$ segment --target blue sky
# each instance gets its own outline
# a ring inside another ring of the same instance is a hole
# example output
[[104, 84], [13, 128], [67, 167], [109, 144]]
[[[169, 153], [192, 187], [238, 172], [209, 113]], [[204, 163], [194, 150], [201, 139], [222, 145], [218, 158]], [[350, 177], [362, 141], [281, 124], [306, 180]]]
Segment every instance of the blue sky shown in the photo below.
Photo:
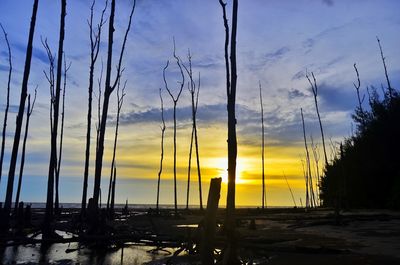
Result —
[[[271, 180], [279, 178], [278, 170], [268, 171], [268, 167], [301, 167], [302, 139], [300, 107], [304, 109], [308, 131], [319, 145], [317, 121], [309, 85], [304, 76], [306, 71], [314, 72], [318, 80], [320, 109], [327, 137], [338, 141], [351, 134], [351, 114], [356, 104], [353, 63], [357, 63], [363, 89], [371, 85], [378, 87], [385, 82], [376, 36], [381, 39], [392, 84], [398, 89], [400, 82], [400, 16], [400, 1], [367, 1], [305, 0], [291, 1], [241, 0], [239, 4], [238, 35], [238, 91], [237, 95], [239, 156], [255, 163], [259, 156], [260, 135], [258, 85], [259, 80], [263, 87], [267, 142], [267, 173]], [[223, 55], [224, 31], [220, 7], [217, 0], [138, 0], [124, 60], [125, 71], [122, 79], [127, 79], [127, 95], [122, 111], [118, 164], [122, 168], [120, 178], [122, 182], [118, 200], [123, 201], [127, 198], [136, 203], [153, 202], [159, 158], [160, 123], [158, 89], [163, 86], [162, 69], [168, 59], [172, 60], [172, 37], [176, 40], [178, 54], [185, 62], [188, 48], [192, 52], [194, 72], [201, 72], [201, 88], [198, 113], [201, 150], [205, 167], [226, 152], [225, 139], [225, 72]], [[89, 55], [88, 20], [91, 1], [68, 0], [67, 6], [65, 49], [67, 60], [72, 63], [69, 73], [66, 101], [65, 142], [61, 176], [65, 188], [61, 193], [62, 201], [80, 201], [79, 193], [83, 172]], [[47, 38], [53, 51], [57, 49], [59, 14], [59, 1], [40, 0], [35, 38], [29, 91], [38, 85], [38, 100], [33, 114], [27, 150], [26, 175], [30, 179], [22, 189], [23, 200], [44, 200], [45, 184], [49, 152], [49, 93], [43, 70], [47, 70], [47, 59], [39, 37]], [[7, 131], [6, 161], [0, 186], [0, 198], [4, 197], [9, 154], [14, 130], [15, 109], [18, 103], [32, 2], [25, 0], [1, 0], [0, 5], [0, 21], [8, 32], [12, 50], [14, 67], [11, 97], [12, 106]], [[180, 141], [178, 147], [182, 203], [190, 126], [190, 94], [185, 90], [178, 104], [178, 125]], [[172, 156], [171, 141], [172, 103], [164, 92], [167, 124], [167, 163], [162, 198], [167, 203], [173, 202], [168, 190], [172, 174], [168, 165]], [[116, 10], [115, 51], [119, 50], [132, 1], [118, 0]], [[5, 85], [7, 74], [6, 48], [3, 35], [0, 41], [0, 94], [0, 119], [4, 119]], [[104, 177], [102, 184], [106, 183], [114, 125], [116, 99], [112, 98], [106, 146]], [[271, 200], [278, 204], [291, 203], [284, 183], [271, 183]], [[303, 196], [301, 177], [293, 168], [288, 174], [299, 197]], [[101, 45], [101, 54], [97, 65], [96, 80], [99, 75], [101, 60], [106, 61], [106, 30]], [[171, 87], [176, 90], [176, 67], [172, 63], [168, 77]], [[96, 20], [103, 6], [103, 1], [97, 0]], [[26, 187], [34, 180], [41, 185], [33, 189]], [[249, 204], [253, 199], [241, 199], [238, 203]], [[253, 188], [243, 189], [243, 197]], [[131, 191], [123, 189], [127, 184], [132, 186]], [[257, 173], [252, 172], [245, 176], [250, 177]], [[206, 181], [212, 176], [205, 174]]]

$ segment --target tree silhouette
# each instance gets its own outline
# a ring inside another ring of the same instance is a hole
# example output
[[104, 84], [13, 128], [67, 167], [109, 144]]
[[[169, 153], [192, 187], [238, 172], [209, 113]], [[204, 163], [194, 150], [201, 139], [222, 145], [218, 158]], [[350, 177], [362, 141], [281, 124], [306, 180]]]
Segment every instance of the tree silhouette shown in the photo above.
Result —
[[167, 63], [163, 70], [163, 78], [165, 86], [165, 88], [170, 96], [173, 102], [173, 115], [174, 125], [173, 142], [174, 150], [173, 148], [174, 158], [173, 162], [174, 182], [174, 205], [175, 215], [179, 214], [178, 213], [177, 206], [177, 193], [176, 170], [176, 107], [181, 94], [185, 83], [185, 79], [180, 59], [179, 58], [176, 54], [175, 39], [173, 39], [173, 56], [180, 71], [181, 78], [182, 78], [180, 82], [177, 83], [179, 83], [178, 94], [174, 96], [168, 86], [168, 83], [166, 79], [166, 71], [169, 65], [169, 61], [167, 61]]
[[6, 105], [3, 125], [2, 136], [2, 140], [0, 154], [0, 182], [1, 184], [2, 171], [4, 155], [5, 144], [6, 132], [8, 115], [10, 98], [10, 87], [12, 72], [13, 68], [12, 67], [12, 55], [10, 45], [8, 38], [8, 36], [2, 24], [0, 22], [0, 26], [3, 32], [4, 37], [6, 42], [8, 53], [8, 62], [9, 66], [8, 77], [7, 86]]
[[357, 126], [355, 133], [351, 136], [345, 139], [341, 145], [341, 151], [326, 169], [322, 178], [321, 189], [321, 196], [324, 206], [341, 208], [345, 207], [352, 208], [393, 208], [400, 209], [400, 177], [398, 167], [398, 151], [400, 147], [400, 141], [398, 137], [400, 131], [400, 127], [398, 121], [400, 118], [400, 98], [399, 93], [395, 88], [385, 90], [382, 100], [380, 99], [374, 87], [370, 92], [370, 104], [369, 109], [365, 109], [363, 114], [356, 111], [353, 118]]
[[36, 99], [37, 92], [37, 88], [36, 87], [33, 101], [31, 106], [30, 93], [28, 96], [28, 104], [26, 112], [27, 119], [26, 120], [24, 136], [22, 148], [19, 176], [18, 180], [16, 197], [15, 201], [15, 205], [14, 210], [16, 214], [17, 212], [19, 201], [20, 193], [22, 182], [23, 173], [24, 169], [25, 159], [26, 145], [29, 128], [29, 123], [31, 114], [32, 114]]
[[188, 209], [189, 205], [190, 178], [191, 170], [191, 161], [192, 155], [193, 141], [194, 139], [195, 145], [196, 158], [198, 178], [199, 192], [199, 197], [200, 209], [203, 210], [202, 189], [201, 173], [200, 164], [199, 151], [198, 144], [197, 127], [196, 116], [197, 112], [198, 102], [200, 87], [200, 72], [199, 75], [197, 88], [193, 77], [192, 64], [192, 58], [189, 49], [188, 54], [188, 62], [189, 66], [187, 67], [183, 64], [182, 64], [189, 77], [188, 90], [191, 96], [192, 116], [192, 128], [190, 146], [189, 152], [188, 173], [187, 194], [186, 209]]
[[265, 144], [265, 139], [264, 118], [264, 114], [262, 96], [262, 89], [261, 82], [259, 82], [259, 90], [261, 115], [261, 119], [262, 137], [262, 144], [261, 148], [262, 156], [262, 209], [264, 209], [266, 205], [266, 201], [265, 182], [265, 171], [264, 164]]
[[57, 58], [57, 63], [55, 81], [54, 96], [51, 107], [53, 112], [51, 131], [51, 147], [49, 167], [48, 176], [47, 191], [46, 206], [45, 217], [43, 227], [43, 232], [44, 236], [48, 236], [52, 233], [52, 229], [50, 226], [53, 219], [54, 212], [53, 211], [54, 189], [57, 191], [58, 187], [54, 185], [55, 176], [57, 168], [57, 138], [58, 130], [59, 112], [59, 108], [61, 85], [61, 80], [63, 61], [63, 50], [65, 31], [66, 4], [66, 0], [61, 0], [61, 7], [59, 39]]
[[159, 212], [159, 202], [160, 184], [161, 176], [163, 168], [164, 148], [164, 136], [166, 127], [164, 117], [163, 99], [162, 94], [162, 90], [160, 87], [159, 92], [159, 94], [161, 106], [161, 118], [162, 122], [161, 129], [161, 148], [160, 161], [160, 165], [158, 174], [157, 189], [157, 193], [156, 208], [158, 214]]
[[[236, 100], [237, 73], [236, 60], [236, 46], [237, 24], [238, 0], [233, 0], [232, 19], [232, 29], [230, 38], [229, 36], [229, 27], [226, 12], [226, 4], [221, 0], [219, 0], [223, 13], [223, 17], [225, 32], [225, 43], [224, 47], [225, 52], [226, 78], [227, 101], [228, 121], [228, 173], [227, 208], [225, 225], [227, 236], [227, 247], [224, 253], [224, 257], [223, 264], [235, 264], [239, 263], [237, 259], [237, 247], [235, 235], [235, 194], [237, 147], [236, 130], [235, 104]], [[229, 51], [229, 43], [230, 45], [230, 54]]]
[[96, 151], [95, 173], [94, 184], [93, 198], [96, 215], [99, 206], [99, 202], [100, 188], [102, 165], [103, 161], [104, 145], [104, 141], [106, 129], [107, 117], [109, 104], [109, 100], [112, 93], [115, 89], [121, 76], [122, 68], [122, 61], [129, 31], [130, 31], [132, 19], [136, 4], [136, 0], [134, 0], [132, 8], [130, 14], [127, 29], [126, 29], [120, 53], [116, 71], [116, 75], [115, 79], [113, 83], [111, 83], [111, 73], [112, 61], [113, 43], [114, 25], [115, 7], [115, 0], [112, 0], [109, 21], [108, 45], [106, 72], [102, 110], [101, 118], [99, 126], [99, 133]]
[[16, 120], [16, 125], [14, 138], [11, 156], [8, 176], [6, 196], [5, 201], [4, 208], [5, 218], [4, 222], [8, 228], [9, 216], [11, 209], [11, 202], [12, 198], [15, 173], [17, 158], [22, 126], [25, 103], [27, 95], [27, 89], [29, 78], [31, 63], [33, 44], [33, 40], [35, 28], [37, 11], [38, 7], [38, 0], [35, 0], [33, 5], [32, 14], [29, 33], [28, 40], [23, 77], [21, 89], [20, 100], [18, 112]]
[[115, 183], [116, 173], [113, 171], [116, 171], [115, 159], [116, 155], [118, 136], [119, 123], [120, 117], [120, 113], [123, 103], [125, 95], [125, 90], [127, 81], [126, 80], [124, 84], [122, 89], [121, 91], [120, 84], [120, 80], [118, 81], [117, 90], [117, 107], [116, 124], [114, 140], [113, 151], [111, 166], [111, 169], [109, 186], [107, 202], [107, 210], [110, 210], [111, 216], [113, 216], [114, 209], [114, 205], [110, 206], [110, 199], [111, 197], [113, 201], [113, 195], [115, 188]]
[[59, 181], [61, 166], [62, 155], [63, 143], [64, 129], [65, 107], [65, 98], [67, 79], [67, 73], [71, 65], [71, 63], [69, 63], [68, 67], [67, 65], [65, 57], [65, 52], [64, 55], [64, 71], [63, 86], [62, 105], [61, 120], [60, 137], [58, 158], [56, 170], [55, 175], [55, 188], [56, 186], [55, 193], [55, 213], [58, 214], [60, 213], [59, 204]]
[[90, 46], [90, 59], [89, 74], [88, 97], [87, 127], [86, 137], [85, 160], [84, 172], [83, 189], [82, 195], [81, 212], [83, 216], [86, 210], [87, 192], [88, 181], [89, 167], [90, 156], [91, 130], [92, 106], [92, 100], [94, 81], [94, 75], [95, 65], [99, 54], [101, 37], [102, 27], [105, 23], [104, 18], [104, 14], [108, 5], [108, 1], [106, 0], [105, 6], [101, 13], [101, 17], [96, 29], [94, 29], [93, 22], [95, 0], [93, 0], [91, 7], [90, 18], [88, 21], [89, 28]]
[[306, 76], [306, 77], [309, 82], [314, 98], [314, 100], [316, 111], [318, 118], [320, 129], [322, 141], [324, 156], [325, 161], [325, 165], [329, 164], [328, 163], [327, 155], [326, 153], [325, 140], [323, 128], [319, 111], [318, 104], [317, 95], [318, 97], [318, 88], [316, 79], [313, 72], [311, 72], [312, 77], [313, 79], [313, 83], [307, 73]]

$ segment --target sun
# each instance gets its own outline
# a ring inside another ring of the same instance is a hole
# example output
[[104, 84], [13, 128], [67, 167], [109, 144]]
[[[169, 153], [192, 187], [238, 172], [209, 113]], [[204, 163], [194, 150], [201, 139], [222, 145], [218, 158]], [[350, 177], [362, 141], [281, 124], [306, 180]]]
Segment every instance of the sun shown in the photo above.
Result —
[[[222, 177], [222, 182], [227, 184], [228, 182], [228, 172], [227, 168], [228, 168], [227, 158], [219, 158], [218, 161], [218, 166], [220, 177]], [[241, 184], [245, 183], [245, 181], [242, 177], [242, 172], [244, 172], [244, 167], [242, 163], [241, 164], [239, 160], [237, 160], [236, 171], [236, 184]]]

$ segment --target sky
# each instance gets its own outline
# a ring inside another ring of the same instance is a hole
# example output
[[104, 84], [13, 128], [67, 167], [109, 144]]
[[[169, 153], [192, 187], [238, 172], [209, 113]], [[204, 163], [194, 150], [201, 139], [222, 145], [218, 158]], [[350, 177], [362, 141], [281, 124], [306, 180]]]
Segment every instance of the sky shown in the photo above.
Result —
[[[303, 107], [308, 140], [313, 137], [320, 159], [320, 168], [323, 163], [322, 145], [313, 98], [305, 73], [314, 72], [319, 86], [318, 97], [321, 117], [325, 132], [329, 159], [333, 158], [335, 146], [355, 129], [351, 116], [357, 103], [353, 83], [357, 79], [352, 65], [356, 63], [360, 73], [362, 93], [366, 94], [366, 86], [380, 87], [386, 82], [376, 37], [381, 39], [392, 87], [398, 88], [400, 83], [400, 18], [398, 14], [400, 2], [396, 0], [357, 0], [353, 1], [337, 0], [239, 0], [237, 45], [238, 84], [237, 89], [237, 127], [238, 147], [237, 204], [259, 206], [261, 202], [261, 135], [259, 83], [262, 87], [266, 137], [265, 155], [267, 206], [292, 206], [293, 202], [283, 175], [287, 177], [297, 204], [305, 201], [303, 166], [304, 148], [300, 110]], [[162, 88], [166, 121], [164, 167], [161, 182], [160, 200], [162, 204], [173, 204], [173, 136], [172, 101], [164, 87], [161, 70], [170, 59], [167, 77], [170, 88], [177, 94], [178, 70], [173, 60], [173, 38], [175, 38], [177, 55], [187, 64], [187, 52], [191, 51], [194, 75], [202, 74], [197, 117], [201, 168], [203, 184], [203, 198], [207, 198], [210, 178], [217, 177], [226, 179], [227, 159], [227, 121], [224, 52], [224, 31], [221, 8], [217, 0], [138, 0], [123, 62], [125, 70], [121, 80], [127, 80], [126, 95], [122, 109], [116, 161], [118, 175], [116, 201], [143, 204], [155, 204], [157, 180], [160, 159], [161, 121], [159, 89]], [[60, 202], [80, 202], [83, 178], [90, 47], [87, 20], [90, 14], [91, 1], [68, 0], [64, 48], [67, 61], [71, 63], [67, 79], [64, 144], [60, 177]], [[49, 102], [49, 87], [43, 72], [48, 70], [48, 60], [40, 39], [46, 39], [55, 54], [58, 40], [60, 3], [53, 0], [40, 0], [39, 5], [29, 86], [30, 93], [38, 86], [37, 102], [31, 118], [21, 196], [22, 201], [40, 202], [45, 200], [50, 147]], [[0, 199], [5, 197], [9, 159], [15, 127], [14, 123], [19, 101], [28, 32], [33, 1], [21, 0], [0, 0], [0, 21], [8, 33], [12, 51], [13, 69], [10, 110], [6, 138], [6, 154], [0, 186]], [[178, 204], [185, 204], [189, 149], [191, 130], [191, 107], [190, 94], [185, 86], [177, 105], [177, 152]], [[109, 176], [116, 117], [116, 93], [111, 96], [106, 136], [102, 186], [104, 199]], [[133, 0], [118, 0], [116, 7], [114, 53], [118, 55]], [[8, 67], [6, 42], [0, 35], [0, 120], [3, 125]], [[107, 29], [102, 34], [99, 59], [96, 66], [95, 79], [100, 77], [101, 62], [106, 63]], [[198, 206], [198, 190], [196, 170], [193, 166], [190, 196], [190, 203]], [[95, 146], [93, 133], [88, 193], [92, 196]], [[98, 20], [105, 1], [97, 0], [94, 21]], [[220, 204], [224, 205], [226, 200], [226, 182], [224, 182]], [[95, 114], [92, 118], [92, 132], [96, 127], [97, 118]], [[228, 1], [227, 11], [230, 19], [232, 1]], [[97, 107], [97, 90], [94, 97], [94, 112]]]

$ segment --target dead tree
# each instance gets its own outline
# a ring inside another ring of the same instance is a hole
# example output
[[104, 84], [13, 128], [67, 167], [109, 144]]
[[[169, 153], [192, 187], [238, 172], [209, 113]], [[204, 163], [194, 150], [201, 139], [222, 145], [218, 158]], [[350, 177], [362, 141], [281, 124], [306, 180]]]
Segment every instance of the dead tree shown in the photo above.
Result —
[[[312, 186], [312, 182], [311, 178], [312, 178], [311, 172], [310, 159], [309, 153], [306, 136], [305, 126], [303, 112], [301, 107], [301, 115], [303, 128], [304, 146], [305, 144], [306, 159], [307, 173], [306, 171], [307, 178], [306, 183], [306, 187], [307, 191], [308, 189], [310, 190], [311, 202], [311, 207], [313, 206], [314, 198], [313, 200], [314, 196]], [[307, 203], [306, 206], [307, 208]]]
[[106, 71], [106, 78], [105, 83], [102, 110], [101, 120], [99, 126], [99, 132], [98, 145], [96, 149], [95, 169], [94, 184], [94, 189], [93, 196], [95, 211], [97, 215], [100, 190], [101, 176], [104, 148], [104, 142], [108, 112], [109, 102], [110, 97], [112, 93], [115, 89], [121, 76], [122, 68], [122, 61], [129, 31], [130, 31], [132, 19], [136, 4], [136, 0], [133, 1], [133, 4], [129, 18], [127, 29], [126, 29], [122, 45], [116, 70], [116, 75], [115, 79], [113, 83], [111, 83], [111, 73], [112, 61], [113, 41], [114, 27], [115, 5], [115, 0], [112, 0], [109, 21], [108, 44], [108, 49]]
[[264, 209], [266, 205], [266, 201], [265, 184], [265, 171], [264, 164], [265, 144], [265, 136], [264, 138], [265, 133], [264, 124], [264, 114], [262, 96], [262, 91], [261, 82], [259, 82], [260, 101], [261, 111], [261, 115], [262, 135], [262, 145], [261, 149], [262, 153], [262, 209]]
[[311, 80], [308, 75], [309, 74], [306, 74], [306, 78], [307, 78], [311, 86], [312, 91], [314, 98], [315, 105], [316, 111], [318, 118], [322, 140], [323, 149], [325, 162], [325, 167], [328, 163], [328, 161], [326, 151], [324, 133], [323, 128], [321, 120], [319, 111], [317, 98], [318, 92], [318, 88], [317, 84], [316, 79], [313, 72], [311, 72], [311, 73], [313, 79], [313, 83]]
[[102, 61], [101, 68], [100, 76], [98, 79], [98, 89], [97, 108], [97, 115], [96, 134], [96, 153], [97, 151], [99, 138], [99, 134], [101, 119], [101, 106], [102, 92], [101, 88], [103, 73], [103, 63]]
[[116, 168], [116, 164], [114, 164], [113, 177], [111, 188], [111, 198], [110, 205], [109, 214], [111, 218], [114, 218], [114, 212], [115, 194], [116, 176], [117, 173]]
[[62, 104], [61, 121], [59, 149], [56, 172], [55, 173], [55, 188], [56, 186], [55, 193], [55, 213], [58, 214], [60, 213], [59, 206], [59, 179], [61, 167], [62, 154], [63, 142], [64, 128], [65, 106], [65, 98], [67, 79], [67, 73], [71, 65], [71, 63], [69, 63], [68, 67], [67, 65], [65, 57], [65, 52], [64, 55], [64, 70], [63, 87]]
[[25, 160], [26, 145], [29, 127], [29, 123], [31, 114], [32, 114], [36, 99], [37, 89], [36, 87], [33, 101], [31, 106], [30, 93], [28, 96], [28, 106], [26, 112], [27, 119], [26, 120], [24, 136], [22, 148], [19, 176], [18, 180], [16, 197], [15, 201], [15, 205], [14, 210], [16, 214], [17, 212], [19, 201], [20, 193], [22, 182], [23, 172], [24, 168]]
[[188, 209], [189, 203], [190, 180], [191, 168], [191, 160], [192, 154], [193, 140], [194, 138], [195, 145], [196, 157], [198, 178], [200, 210], [203, 210], [202, 191], [201, 171], [200, 166], [199, 150], [198, 146], [197, 125], [196, 116], [197, 114], [198, 102], [200, 87], [200, 72], [199, 75], [197, 88], [193, 76], [192, 65], [192, 61], [190, 51], [188, 53], [188, 61], [189, 67], [186, 67], [183, 63], [183, 66], [189, 77], [188, 90], [191, 95], [192, 111], [192, 129], [190, 146], [189, 153], [188, 173], [187, 196], [186, 209]]
[[2, 170], [4, 155], [5, 143], [6, 133], [8, 114], [9, 109], [10, 93], [10, 87], [12, 72], [13, 68], [12, 67], [12, 55], [10, 45], [8, 38], [8, 36], [2, 24], [0, 22], [0, 26], [3, 32], [6, 43], [8, 50], [8, 62], [9, 66], [8, 77], [7, 86], [6, 105], [3, 126], [2, 135], [2, 139], [0, 155], [0, 182], [1, 184]]
[[389, 99], [392, 100], [393, 96], [393, 89], [390, 82], [387, 70], [386, 61], [385, 62], [386, 58], [384, 56], [382, 48], [380, 41], [381, 40], [377, 37], [376, 36], [378, 44], [379, 45], [380, 53], [384, 69], [386, 79], [388, 88], [387, 86], [387, 88], [389, 93]]
[[166, 127], [164, 117], [164, 111], [163, 104], [162, 91], [160, 87], [159, 92], [160, 99], [161, 105], [161, 117], [162, 121], [161, 130], [161, 147], [160, 162], [160, 166], [158, 174], [157, 190], [157, 194], [156, 207], [157, 213], [159, 213], [159, 202], [160, 184], [161, 176], [163, 168], [164, 148], [164, 136]]
[[306, 185], [305, 189], [306, 195], [305, 200], [306, 198], [305, 206], [306, 210], [308, 209], [310, 204], [309, 203], [310, 199], [309, 201], [309, 191], [308, 184], [309, 184], [307, 171], [306, 169], [305, 162], [302, 158], [301, 160], [303, 173], [305, 181], [305, 187]]
[[[233, 0], [232, 21], [232, 27], [231, 36], [229, 36], [229, 27], [226, 12], [226, 4], [221, 0], [219, 0], [223, 13], [223, 17], [225, 32], [225, 53], [226, 77], [228, 124], [228, 178], [227, 201], [227, 208], [225, 225], [227, 236], [227, 247], [224, 253], [223, 264], [234, 264], [238, 263], [237, 256], [237, 247], [235, 235], [235, 192], [237, 148], [236, 127], [235, 105], [236, 99], [237, 74], [236, 59], [236, 46], [237, 22], [238, 0]], [[230, 43], [230, 55], [228, 51]]]
[[53, 110], [53, 122], [51, 134], [51, 148], [49, 166], [48, 177], [47, 190], [46, 207], [44, 223], [43, 228], [44, 235], [47, 236], [53, 231], [50, 226], [53, 219], [54, 212], [53, 211], [54, 189], [59, 189], [54, 184], [55, 176], [57, 168], [57, 137], [58, 131], [59, 111], [59, 107], [61, 86], [61, 82], [63, 59], [63, 48], [65, 32], [66, 1], [67, 0], [61, 0], [60, 30], [59, 33], [59, 41], [57, 57], [57, 63], [55, 83], [55, 95], [54, 99], [53, 106], [51, 106]]
[[[117, 105], [116, 126], [114, 139], [113, 152], [111, 166], [110, 180], [109, 185], [107, 203], [107, 210], [110, 210], [110, 197], [112, 196], [113, 178], [113, 174], [115, 179], [115, 174], [112, 173], [115, 169], [115, 161], [117, 146], [119, 125], [120, 113], [125, 95], [126, 81], [125, 82], [121, 92], [120, 85], [120, 80], [118, 81], [117, 94]], [[113, 205], [111, 208], [111, 212], [115, 211], [114, 210]]]
[[91, 130], [92, 106], [92, 100], [94, 81], [94, 75], [95, 65], [98, 57], [100, 46], [101, 35], [102, 27], [105, 23], [104, 18], [104, 14], [108, 5], [108, 1], [106, 1], [105, 6], [101, 14], [101, 17], [96, 29], [94, 29], [93, 22], [95, 0], [93, 0], [91, 7], [90, 18], [88, 21], [89, 28], [90, 46], [90, 59], [89, 74], [88, 97], [87, 127], [86, 138], [85, 159], [84, 174], [82, 199], [81, 208], [81, 212], [84, 216], [86, 210], [87, 192], [88, 181], [89, 167], [90, 156]]
[[173, 151], [174, 155], [173, 167], [174, 177], [174, 203], [175, 215], [179, 214], [178, 213], [177, 204], [177, 198], [176, 165], [176, 107], [181, 94], [185, 83], [185, 79], [180, 59], [179, 58], [176, 54], [175, 40], [173, 40], [173, 56], [180, 71], [180, 74], [182, 79], [179, 83], [178, 93], [176, 97], [174, 96], [168, 86], [168, 83], [166, 79], [166, 71], [169, 65], [169, 61], [167, 61], [167, 63], [163, 70], [163, 78], [165, 86], [165, 87], [173, 102], [173, 116], [174, 124], [173, 143], [174, 147]]
[[321, 205], [320, 192], [320, 187], [321, 183], [320, 174], [319, 164], [320, 156], [318, 148], [319, 147], [315, 144], [312, 136], [310, 136], [311, 142], [311, 146], [314, 160], [316, 176], [315, 175], [317, 184], [315, 185], [317, 190], [317, 200], [319, 203], [319, 205]]
[[11, 210], [11, 207], [15, 173], [17, 159], [23, 119], [27, 94], [27, 89], [30, 71], [32, 54], [33, 44], [33, 40], [35, 28], [36, 18], [38, 6], [38, 0], [34, 0], [32, 15], [30, 26], [27, 49], [26, 54], [24, 71], [21, 89], [20, 100], [16, 123], [14, 139], [11, 155], [8, 177], [6, 195], [4, 207], [4, 211], [6, 217], [4, 221], [7, 228], [9, 219], [9, 214]]

